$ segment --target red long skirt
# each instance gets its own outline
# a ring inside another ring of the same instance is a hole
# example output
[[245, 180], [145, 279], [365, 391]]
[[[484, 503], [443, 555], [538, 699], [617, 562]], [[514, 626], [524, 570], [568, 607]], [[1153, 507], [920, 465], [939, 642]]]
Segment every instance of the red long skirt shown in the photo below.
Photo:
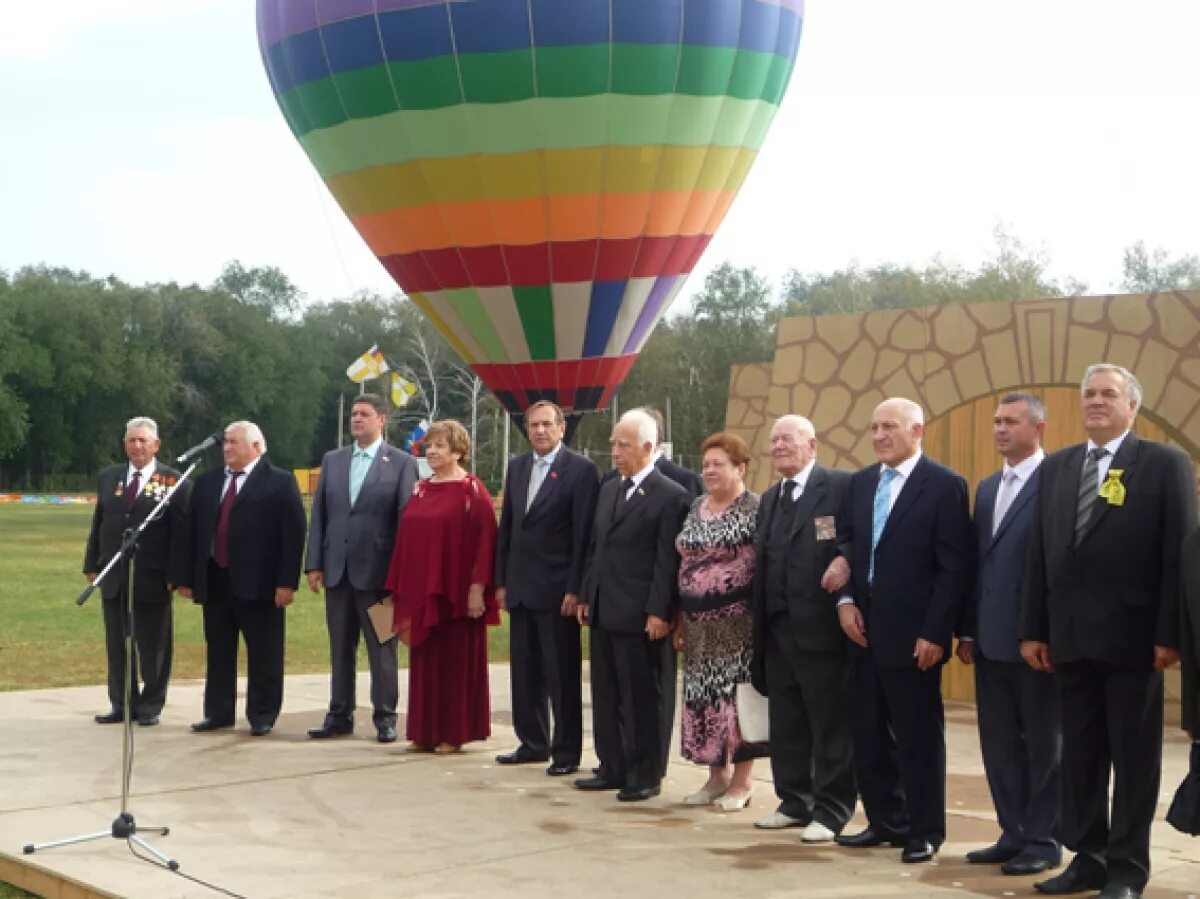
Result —
[[460, 745], [490, 737], [490, 703], [487, 658], [487, 633], [484, 619], [461, 618], [445, 621], [435, 626], [418, 646], [410, 650], [410, 661], [406, 737], [424, 748], [435, 748], [439, 743]]

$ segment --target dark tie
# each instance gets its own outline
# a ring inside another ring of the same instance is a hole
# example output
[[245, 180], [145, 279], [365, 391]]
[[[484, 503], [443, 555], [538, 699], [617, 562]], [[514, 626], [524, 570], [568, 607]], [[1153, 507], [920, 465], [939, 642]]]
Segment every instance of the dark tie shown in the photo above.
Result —
[[796, 482], [790, 479], [786, 479], [781, 482], [780, 495], [781, 502], [783, 503], [785, 511], [789, 511], [794, 508], [796, 499]]
[[140, 487], [140, 471], [135, 470], [126, 488], [124, 496], [124, 503], [126, 511], [131, 511], [137, 499]]
[[220, 568], [228, 568], [228, 541], [229, 521], [232, 507], [237, 497], [237, 480], [243, 475], [242, 471], [231, 471], [229, 483], [220, 505], [213, 543], [213, 560]]
[[1085, 532], [1099, 494], [1099, 472], [1098, 461], [1109, 453], [1105, 447], [1096, 447], [1088, 452], [1082, 474], [1077, 501], [1077, 513], [1075, 525], [1075, 541], [1077, 545]]
[[626, 477], [621, 480], [620, 487], [617, 498], [617, 511], [619, 512], [625, 505], [628, 501], [630, 488], [633, 488], [633, 479]]

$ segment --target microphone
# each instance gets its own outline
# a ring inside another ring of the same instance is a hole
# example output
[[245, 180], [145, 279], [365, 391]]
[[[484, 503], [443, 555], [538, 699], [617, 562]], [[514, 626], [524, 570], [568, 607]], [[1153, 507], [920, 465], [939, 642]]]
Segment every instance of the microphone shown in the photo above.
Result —
[[190, 461], [210, 448], [216, 445], [223, 440], [223, 432], [216, 432], [198, 444], [177, 457], [176, 462], [181, 463]]

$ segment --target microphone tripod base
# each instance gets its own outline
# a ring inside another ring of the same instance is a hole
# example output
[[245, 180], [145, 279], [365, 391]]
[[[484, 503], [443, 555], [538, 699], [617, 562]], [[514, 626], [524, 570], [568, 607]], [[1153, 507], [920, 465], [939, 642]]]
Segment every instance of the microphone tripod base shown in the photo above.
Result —
[[[110, 830], [67, 838], [39, 844], [28, 844], [23, 847], [23, 852], [28, 855], [44, 849], [107, 838], [123, 839], [136, 844], [150, 854], [162, 865], [172, 871], [179, 870], [179, 863], [155, 848], [138, 835], [139, 829], [132, 813], [122, 811], [112, 823]], [[143, 827], [142, 830], [164, 836], [169, 834], [169, 827]]]

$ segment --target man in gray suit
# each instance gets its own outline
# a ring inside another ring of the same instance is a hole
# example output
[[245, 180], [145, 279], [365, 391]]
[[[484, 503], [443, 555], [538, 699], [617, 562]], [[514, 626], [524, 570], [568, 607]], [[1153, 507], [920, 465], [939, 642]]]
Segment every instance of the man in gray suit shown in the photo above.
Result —
[[1012, 393], [1003, 397], [993, 418], [993, 442], [1005, 461], [1002, 470], [981, 481], [977, 491], [973, 518], [978, 558], [974, 592], [965, 609], [957, 652], [962, 663], [975, 665], [978, 720], [983, 761], [1002, 834], [994, 845], [967, 853], [968, 863], [999, 864], [1004, 875], [1036, 874], [1061, 864], [1061, 848], [1058, 842], [1060, 771], [1062, 733], [1057, 689], [1050, 674], [1032, 669], [1021, 658], [1018, 625], [1030, 530], [1037, 506], [1038, 470], [1045, 455], [1041, 447], [1046, 415], [1044, 402], [1030, 393]]
[[367, 610], [380, 602], [393, 548], [398, 521], [418, 479], [418, 467], [412, 456], [382, 440], [388, 411], [382, 397], [364, 393], [354, 399], [349, 425], [355, 444], [325, 454], [312, 507], [305, 565], [308, 583], [313, 592], [326, 590], [326, 614], [331, 653], [331, 699], [323, 725], [308, 731], [310, 737], [319, 739], [351, 734], [354, 727], [356, 673], [355, 666], [360, 631], [365, 642], [370, 670], [373, 717], [379, 743], [395, 742], [398, 688], [395, 634], [381, 644]]

